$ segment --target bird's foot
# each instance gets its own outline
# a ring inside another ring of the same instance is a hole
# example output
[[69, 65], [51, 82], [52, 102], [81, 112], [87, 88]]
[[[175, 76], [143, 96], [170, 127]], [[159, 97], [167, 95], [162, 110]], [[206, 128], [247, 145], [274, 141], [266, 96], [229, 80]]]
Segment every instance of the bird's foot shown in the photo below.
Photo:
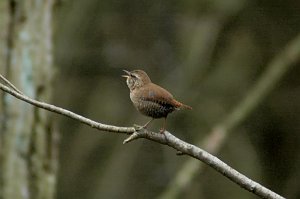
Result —
[[159, 133], [164, 134], [165, 130], [166, 129], [162, 128], [159, 130]]
[[144, 126], [142, 126], [135, 124], [133, 125], [135, 130], [138, 131], [143, 130], [141, 129], [146, 129], [146, 127]]

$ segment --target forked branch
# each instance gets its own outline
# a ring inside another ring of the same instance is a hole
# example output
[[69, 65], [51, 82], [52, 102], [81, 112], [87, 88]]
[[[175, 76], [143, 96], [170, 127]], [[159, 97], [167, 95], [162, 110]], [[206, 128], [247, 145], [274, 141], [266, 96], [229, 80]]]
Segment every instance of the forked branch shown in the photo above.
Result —
[[125, 141], [124, 139], [124, 144], [139, 138], [143, 138], [157, 142], [162, 144], [167, 145], [175, 149], [181, 153], [181, 154], [185, 154], [201, 161], [213, 168], [217, 171], [245, 189], [253, 193], [262, 198], [279, 199], [283, 199], [283, 197], [268, 189], [256, 182], [250, 179], [229, 166], [214, 156], [205, 151], [200, 148], [193, 145], [185, 142], [176, 137], [167, 131], [163, 134], [159, 133], [151, 132], [147, 130], [143, 129], [137, 131], [134, 127], [121, 127], [110, 125], [100, 123], [87, 118], [62, 108], [43, 102], [38, 101], [30, 98], [22, 93], [11, 83], [1, 75], [0, 77], [8, 86], [0, 83], [0, 89], [5, 92], [21, 100], [43, 109], [66, 116], [73, 119], [78, 121], [91, 127], [103, 131], [117, 133], [129, 134], [130, 135]]

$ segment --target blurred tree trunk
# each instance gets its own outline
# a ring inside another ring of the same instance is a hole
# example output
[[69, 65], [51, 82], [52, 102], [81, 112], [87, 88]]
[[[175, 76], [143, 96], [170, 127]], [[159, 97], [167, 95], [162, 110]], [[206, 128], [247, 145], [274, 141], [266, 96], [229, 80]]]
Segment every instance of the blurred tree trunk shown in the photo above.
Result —
[[[53, 127], [49, 114], [45, 111], [41, 110], [15, 99], [8, 95], [2, 93], [0, 114], [1, 118], [0, 141], [0, 178], [1, 182], [0, 187], [0, 198], [5, 199], [19, 199], [23, 198], [38, 199], [49, 199], [54, 198], [56, 178], [57, 151], [56, 140], [56, 133]], [[53, 0], [42, 0], [38, 1], [30, 0], [8, 0], [0, 2], [0, 26], [1, 30], [0, 41], [1, 48], [0, 55], [0, 73], [5, 76], [24, 93], [33, 98], [43, 101], [50, 101], [51, 89], [51, 85], [54, 69], [52, 65], [52, 10]]]

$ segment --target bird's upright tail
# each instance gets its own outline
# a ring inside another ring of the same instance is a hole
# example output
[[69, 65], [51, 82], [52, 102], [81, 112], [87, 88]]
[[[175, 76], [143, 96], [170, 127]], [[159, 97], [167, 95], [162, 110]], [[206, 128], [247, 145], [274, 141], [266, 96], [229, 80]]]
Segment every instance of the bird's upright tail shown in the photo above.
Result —
[[176, 108], [181, 109], [185, 109], [192, 110], [192, 107], [184, 104], [180, 102], [179, 103], [176, 99], [175, 102], [175, 104]]
[[191, 110], [192, 110], [192, 107], [184, 104], [182, 104], [182, 106], [180, 108]]

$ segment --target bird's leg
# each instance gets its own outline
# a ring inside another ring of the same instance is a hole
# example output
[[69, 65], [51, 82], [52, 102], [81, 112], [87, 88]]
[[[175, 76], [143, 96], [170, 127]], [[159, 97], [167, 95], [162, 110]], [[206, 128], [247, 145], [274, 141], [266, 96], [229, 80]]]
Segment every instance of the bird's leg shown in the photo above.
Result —
[[146, 129], [149, 124], [154, 120], [154, 118], [150, 118], [152, 119], [148, 121], [148, 122], [142, 127]]
[[149, 124], [155, 119], [153, 118], [150, 120], [145, 124], [143, 126], [135, 125], [134, 126], [136, 130], [140, 130], [144, 128], [145, 130]]
[[164, 120], [163, 126], [160, 130], [159, 132], [161, 133], [165, 133], [164, 132], [166, 128], [165, 129], [166, 125], [166, 121], [167, 117], [165, 117]]

